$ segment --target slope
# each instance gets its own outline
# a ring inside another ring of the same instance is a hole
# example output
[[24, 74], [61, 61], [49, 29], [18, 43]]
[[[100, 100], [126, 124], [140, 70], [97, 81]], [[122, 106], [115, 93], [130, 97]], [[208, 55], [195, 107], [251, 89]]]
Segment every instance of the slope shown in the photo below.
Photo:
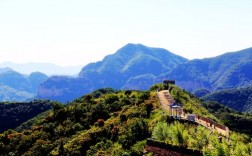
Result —
[[211, 93], [204, 96], [202, 98], [207, 101], [215, 101], [219, 103], [223, 104], [228, 107], [232, 108], [238, 111], [247, 112], [252, 113], [252, 86], [248, 86], [246, 87], [238, 88], [222, 90]]
[[0, 101], [24, 101], [32, 98], [35, 97], [39, 86], [41, 82], [45, 81], [48, 77], [45, 74], [37, 72], [31, 73], [29, 76], [21, 74], [9, 68], [0, 68]]
[[26, 121], [30, 119], [47, 110], [52, 108], [52, 103], [48, 102], [50, 101], [45, 101], [37, 100], [36, 101], [26, 102], [10, 102], [0, 103], [0, 125], [1, 123], [0, 132], [1, 132], [5, 131], [9, 129], [14, 129], [21, 124]]
[[227, 88], [232, 88], [252, 84], [252, 60], [251, 62], [252, 54], [252, 48], [248, 48], [237, 52], [232, 52], [228, 53], [215, 57], [211, 58], [201, 59], [192, 60], [184, 64], [178, 65], [173, 71], [160, 77], [168, 77], [172, 79], [175, 79], [177, 84], [183, 88], [188, 90], [193, 91], [200, 88], [205, 88], [209, 90], [217, 90]]
[[[85, 66], [80, 72], [78, 77], [76, 78], [57, 76], [59, 77], [51, 77], [44, 83], [39, 87], [38, 97], [43, 98], [55, 99], [63, 102], [70, 101], [78, 97], [95, 89], [107, 87], [111, 87], [115, 89], [132, 89], [132, 80], [138, 80], [134, 82], [134, 86], [136, 86], [140, 89], [148, 89], [153, 83], [153, 78], [154, 78], [162, 73], [169, 72], [176, 66], [182, 63], [187, 62], [187, 59], [174, 54], [164, 49], [158, 48], [153, 48], [149, 47], [139, 44], [127, 44], [115, 53], [107, 56], [101, 61], [95, 63], [91, 63]], [[144, 87], [141, 82], [146, 80], [144, 75], [147, 75], [151, 78]], [[57, 85], [56, 84], [65, 84], [63, 86]], [[55, 85], [50, 86], [49, 84], [53, 84], [56, 83]], [[77, 84], [78, 81], [80, 84], [78, 87]], [[85, 88], [86, 85], [90, 88]], [[62, 97], [66, 97], [63, 100]]]
[[[4, 155], [11, 152], [12, 154], [23, 155], [94, 155], [142, 155], [146, 144], [146, 139], [150, 137], [157, 140], [183, 147], [200, 150], [209, 155], [229, 151], [232, 155], [241, 151], [249, 152], [245, 150], [251, 146], [250, 140], [247, 136], [232, 132], [231, 136], [230, 147], [224, 139], [220, 140], [216, 133], [212, 133], [206, 128], [194, 124], [177, 121], [170, 117], [168, 113], [161, 108], [156, 93], [157, 88], [163, 88], [163, 85], [154, 85], [150, 91], [119, 91], [111, 89], [101, 89], [77, 99], [65, 106], [59, 104], [55, 105], [50, 114], [36, 122], [31, 128], [24, 126], [29, 129], [24, 129], [19, 132], [11, 131], [7, 131], [0, 135], [0, 154]], [[170, 90], [175, 99], [179, 101], [187, 111], [211, 118], [216, 121], [221, 122], [204, 108], [199, 99], [175, 86]]]

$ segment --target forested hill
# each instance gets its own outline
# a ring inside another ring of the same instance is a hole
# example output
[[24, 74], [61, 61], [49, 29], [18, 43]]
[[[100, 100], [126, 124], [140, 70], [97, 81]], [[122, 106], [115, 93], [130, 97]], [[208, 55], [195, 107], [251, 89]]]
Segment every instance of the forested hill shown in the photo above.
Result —
[[244, 86], [252, 84], [252, 60], [251, 62], [252, 54], [252, 48], [249, 48], [235, 52], [230, 52], [225, 54], [210, 58], [200, 59], [195, 59], [179, 65], [175, 68], [169, 73], [160, 76], [159, 79], [167, 77], [176, 80], [176, 84], [183, 88], [187, 90], [193, 91], [200, 88], [205, 88], [209, 90], [217, 90], [238, 87]]
[[0, 132], [2, 132], [9, 129], [14, 129], [21, 124], [43, 112], [47, 111], [47, 110], [52, 108], [52, 103], [46, 100], [34, 100], [36, 101], [26, 102], [1, 102], [0, 105]]
[[252, 115], [247, 113], [243, 113], [238, 111], [236, 111], [228, 107], [223, 105], [216, 102], [210, 101], [212, 102], [203, 102], [204, 107], [211, 113], [214, 115], [227, 126], [232, 130], [236, 131], [240, 133], [244, 133], [249, 135], [251, 139], [252, 135]]
[[175, 79], [177, 85], [187, 90], [192, 91], [202, 88], [212, 91], [223, 89], [245, 86], [252, 84], [252, 60], [252, 48], [245, 49], [240, 51], [227, 53], [211, 58], [188, 60], [169, 51], [161, 48], [155, 48], [149, 47], [139, 44], [127, 44], [113, 54], [106, 56], [103, 60], [86, 65], [80, 72], [78, 77], [76, 78], [64, 76], [57, 76], [51, 77], [46, 81], [40, 85], [38, 92], [38, 97], [48, 99], [64, 102], [70, 101], [83, 95], [99, 88], [103, 88], [110, 87], [116, 89], [123, 89], [148, 90], [150, 86], [156, 83], [159, 83], [166, 79]]
[[222, 90], [208, 94], [207, 94], [202, 98], [205, 99], [207, 101], [215, 101], [225, 105], [226, 106], [234, 109], [238, 111], [240, 111], [252, 113], [252, 86], [248, 86], [248, 87], [239, 88]]
[[[226, 139], [218, 140], [218, 134], [212, 132], [207, 128], [197, 125], [177, 120], [169, 116], [168, 112], [164, 111], [160, 105], [156, 92], [157, 89], [164, 89], [162, 84], [153, 86], [150, 91], [135, 91], [131, 90], [119, 91], [111, 89], [100, 89], [75, 100], [67, 105], [55, 104], [52, 111], [46, 117], [33, 119], [33, 121], [37, 120], [31, 127], [23, 125], [24, 129], [19, 129], [19, 132], [11, 130], [7, 131], [0, 135], [0, 155], [5, 155], [9, 154], [16, 155], [89, 155], [113, 155], [117, 156], [126, 155], [134, 155], [139, 156], [143, 154], [147, 138], [152, 138], [158, 141], [186, 148], [194, 149], [202, 151], [205, 155], [216, 155], [227, 154], [229, 151], [231, 154], [245, 152], [246, 155], [250, 151], [244, 151], [252, 146], [251, 139], [247, 136], [232, 132], [230, 136], [231, 141], [227, 143]], [[175, 100], [181, 104], [186, 111], [206, 117], [223, 124], [224, 123], [212, 114], [202, 105], [201, 101], [189, 93], [175, 86], [171, 86], [170, 91]]]
[[118, 50], [113, 54], [106, 56], [103, 60], [93, 63], [86, 65], [80, 72], [77, 78], [58, 76], [51, 77], [40, 86], [38, 92], [38, 97], [43, 98], [65, 102], [73, 100], [81, 96], [97, 89], [102, 88], [110, 87], [114, 89], [125, 89], [148, 90], [153, 83], [153, 78], [163, 73], [169, 72], [175, 67], [179, 64], [184, 63], [188, 61], [187, 59], [180, 56], [176, 55], [169, 51], [161, 48], [154, 48], [145, 46], [141, 44], [127, 44]]

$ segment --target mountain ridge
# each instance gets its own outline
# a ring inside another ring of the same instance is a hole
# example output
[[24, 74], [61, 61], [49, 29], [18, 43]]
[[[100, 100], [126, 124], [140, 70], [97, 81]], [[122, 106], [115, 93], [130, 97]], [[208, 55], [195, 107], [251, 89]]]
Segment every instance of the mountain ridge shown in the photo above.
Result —
[[[10, 130], [6, 131], [0, 135], [0, 154], [5, 155], [11, 152], [17, 155], [47, 155], [131, 155], [143, 155], [147, 146], [146, 140], [151, 140], [161, 142], [169, 145], [173, 145], [187, 149], [196, 150], [205, 155], [236, 155], [242, 153], [247, 156], [252, 152], [246, 149], [250, 148], [252, 144], [250, 139], [251, 129], [240, 125], [240, 123], [246, 123], [251, 125], [252, 119], [251, 115], [240, 114], [219, 104], [205, 103], [188, 92], [174, 85], [169, 85], [169, 90], [173, 98], [180, 103], [183, 109], [193, 114], [200, 115], [201, 120], [210, 119], [216, 125], [225, 122], [230, 125], [228, 140], [225, 136], [220, 137], [220, 134], [211, 132], [211, 126], [205, 125], [206, 126], [197, 125], [195, 121], [180, 120], [173, 116], [161, 106], [156, 89], [163, 90], [166, 86], [162, 84], [157, 84], [147, 91], [115, 90], [108, 88], [99, 89], [74, 100], [67, 105], [62, 105], [57, 102], [53, 102], [53, 109], [24, 123], [15, 130]], [[228, 120], [219, 112], [228, 113], [230, 112]], [[241, 130], [245, 133], [235, 132]], [[219, 116], [218, 119], [215, 115]]]
[[38, 87], [39, 86], [41, 82], [45, 81], [48, 77], [44, 74], [39, 72], [34, 72], [29, 75], [25, 75], [18, 72], [10, 68], [0, 68], [0, 101], [24, 101], [29, 100], [35, 97], [37, 93]]
[[218, 91], [206, 94], [201, 98], [205, 100], [206, 101], [215, 101], [224, 105], [237, 111], [252, 113], [252, 85], [248, 86], [231, 89], [218, 90]]
[[[25, 85], [31, 82], [23, 83], [23, 84], [27, 89], [25, 90], [36, 90], [38, 87], [37, 98], [57, 100], [64, 102], [70, 101], [84, 94], [99, 88], [111, 87], [115, 89], [127, 89], [148, 90], [150, 86], [156, 83], [159, 83], [166, 79], [174, 79], [177, 85], [187, 90], [192, 91], [202, 88], [212, 91], [249, 85], [252, 84], [252, 61], [249, 59], [252, 58], [252, 48], [248, 48], [235, 52], [230, 52], [217, 56], [209, 58], [189, 60], [162, 48], [156, 48], [150, 47], [140, 44], [134, 44], [130, 43], [118, 49], [114, 54], [107, 55], [100, 61], [88, 64], [82, 68], [78, 75], [74, 76], [51, 76], [44, 83], [40, 84], [41, 81], [36, 82], [36, 87], [31, 87], [31, 85]], [[1, 70], [10, 70], [9, 67]], [[36, 81], [36, 79], [28, 81]], [[26, 77], [30, 77], [27, 74]], [[17, 84], [22, 85], [22, 83]]]
[[165, 74], [165, 76], [176, 80], [177, 84], [181, 87], [191, 91], [193, 91], [198, 88], [205, 88], [209, 90], [215, 90], [227, 88], [232, 88], [252, 84], [252, 70], [248, 70], [252, 68], [252, 62], [250, 58], [252, 58], [252, 48], [249, 48], [235, 52], [231, 52], [220, 55], [215, 57], [202, 59], [202, 60], [198, 59], [189, 61], [187, 63], [178, 65], [172, 72]]
[[26, 63], [19, 63], [7, 62], [4, 62], [0, 63], [0, 68], [8, 67], [20, 73], [26, 74], [28, 75], [34, 72], [40, 72], [45, 73], [45, 74], [50, 76], [55, 75], [70, 75], [74, 76], [78, 74], [78, 73], [81, 69], [82, 66], [78, 65], [74, 66], [67, 66], [65, 67], [61, 66], [51, 63], [36, 63], [32, 62]]
[[[180, 56], [174, 54], [164, 49], [160, 48], [154, 48], [145, 46], [141, 44], [127, 44], [118, 50], [113, 54], [104, 57], [102, 61], [91, 63], [83, 67], [79, 74], [78, 78], [69, 78], [67, 82], [63, 76], [61, 81], [59, 76], [58, 80], [50, 78], [39, 87], [38, 97], [43, 98], [48, 98], [57, 99], [61, 100], [56, 97], [68, 96], [63, 91], [61, 95], [58, 95], [59, 91], [66, 90], [69, 92], [73, 92], [71, 86], [67, 87], [65, 84], [72, 80], [73, 84], [78, 81], [85, 86], [88, 82], [91, 88], [84, 88], [79, 92], [75, 98], [95, 89], [101, 88], [112, 87], [115, 89], [121, 89], [130, 78], [137, 77], [141, 75], [150, 74], [157, 76], [164, 72], [168, 72], [178, 64], [189, 61], [188, 60]], [[43, 95], [42, 92], [46, 90], [51, 90], [48, 84], [54, 81], [58, 81], [56, 83], [64, 85], [64, 87], [58, 87], [54, 88], [55, 94], [50, 97]], [[78, 90], [81, 87], [74, 87]], [[67, 101], [74, 99], [69, 98]], [[68, 95], [69, 96], [73, 95]]]

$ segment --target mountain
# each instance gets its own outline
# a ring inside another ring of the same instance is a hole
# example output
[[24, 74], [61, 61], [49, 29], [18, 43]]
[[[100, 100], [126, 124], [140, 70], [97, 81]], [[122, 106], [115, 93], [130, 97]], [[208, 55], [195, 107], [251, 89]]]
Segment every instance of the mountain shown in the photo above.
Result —
[[[118, 89], [122, 87], [129, 78], [140, 76], [140, 75], [151, 74], [154, 76], [158, 76], [162, 73], [171, 71], [177, 65], [182, 63], [187, 62], [187, 59], [174, 54], [164, 49], [158, 48], [152, 48], [139, 44], [127, 44], [127, 45], [118, 50], [115, 54], [107, 56], [100, 62], [92, 63], [84, 67], [79, 74], [79, 77], [86, 77], [100, 83], [99, 86], [110, 87], [117, 88]], [[113, 86], [110, 85], [113, 84]]]
[[38, 88], [41, 82], [45, 81], [48, 77], [45, 74], [37, 72], [31, 73], [29, 76], [18, 73], [10, 68], [0, 68], [0, 101], [24, 101], [28, 99], [30, 99], [36, 96]]
[[207, 94], [204, 96], [202, 98], [207, 101], [215, 101], [224, 105], [235, 110], [239, 111], [252, 113], [252, 85], [246, 87], [231, 89], [227, 89], [218, 91], [208, 94]]
[[199, 98], [200, 98], [210, 93], [212, 93], [208, 90], [203, 88], [201, 88], [196, 90], [192, 93], [195, 95]]
[[124, 90], [128, 89], [139, 90], [148, 90], [150, 88], [150, 84], [153, 84], [154, 82], [155, 76], [151, 74], [142, 74], [144, 75], [140, 75], [135, 77], [130, 78], [127, 80], [122, 88]]
[[251, 61], [252, 55], [252, 48], [248, 48], [237, 52], [230, 52], [216, 57], [203, 59], [197, 59], [189, 61], [183, 64], [180, 64], [169, 73], [167, 73], [157, 78], [167, 77], [176, 80], [176, 84], [187, 90], [193, 91], [200, 88], [204, 88], [208, 90], [218, 90], [227, 88], [231, 88], [248, 85], [252, 84], [252, 59]]
[[208, 101], [202, 103], [205, 108], [216, 117], [220, 120], [227, 126], [231, 129], [237, 132], [247, 134], [251, 137], [250, 138], [252, 137], [252, 115], [247, 113], [237, 111], [226, 106], [215, 101]]
[[4, 85], [0, 85], [0, 101], [26, 101], [26, 100], [34, 98], [36, 95], [35, 93], [27, 92], [29, 91], [24, 91], [12, 88]]
[[31, 73], [28, 77], [29, 82], [30, 82], [32, 87], [32, 91], [36, 93], [40, 84], [45, 81], [48, 77], [48, 76], [40, 72], [35, 72]]
[[83, 95], [84, 93], [88, 93], [95, 89], [91, 81], [85, 78], [76, 78], [65, 76], [55, 76], [51, 77], [40, 85], [38, 89], [38, 94], [37, 98], [54, 100], [63, 102], [67, 102], [72, 100]]
[[[153, 48], [149, 47], [139, 44], [128, 44], [118, 50], [115, 54], [106, 56], [103, 60], [95, 63], [91, 63], [82, 68], [77, 78], [63, 76], [51, 77], [39, 87], [38, 96], [40, 98], [45, 98], [62, 101], [63, 102], [70, 101], [84, 94], [99, 88], [110, 87], [117, 89], [133, 89], [132, 87], [133, 86], [137, 87], [135, 89], [148, 89], [153, 83], [154, 78], [159, 75], [163, 73], [169, 72], [175, 67], [179, 64], [187, 62], [188, 60], [180, 56], [174, 54], [164, 49], [160, 48]], [[148, 78], [145, 76], [148, 75]], [[144, 83], [144, 86], [141, 85]]]
[[73, 75], [73, 76], [78, 74], [82, 67], [83, 66], [65, 66], [67, 67], [60, 66], [50, 63], [19, 63], [21, 64], [10, 62], [2, 62], [4, 63], [0, 63], [0, 68], [3, 68], [8, 67], [14, 70], [19, 72], [20, 73], [26, 74], [28, 75], [32, 73], [37, 71], [43, 73], [50, 76], [55, 75]]
[[5, 69], [2, 70], [5, 72], [1, 72], [0, 77], [0, 84], [8, 86], [12, 88], [14, 88], [18, 90], [22, 90], [30, 92], [32, 92], [32, 88], [28, 79], [23, 75], [15, 71], [10, 69], [11, 68], [7, 68], [7, 70]]
[[194, 91], [202, 88], [211, 92], [216, 90], [239, 87], [252, 84], [252, 48], [245, 49], [240, 51], [226, 53], [222, 55], [210, 58], [201, 59], [197, 59], [189, 61], [186, 59], [161, 48], [153, 48], [138, 44], [127, 44], [114, 54], [106, 56], [103, 60], [95, 63], [91, 63], [82, 68], [77, 78], [63, 76], [51, 77], [39, 87], [38, 96], [40, 98], [47, 98], [64, 102], [73, 100], [73, 99], [98, 88], [111, 87], [115, 89], [130, 89], [145, 90], [155, 83], [161, 82], [165, 79], [172, 79], [176, 81], [176, 84], [185, 89], [190, 91]]
[[46, 111], [52, 108], [52, 103], [48, 101], [36, 100], [29, 102], [0, 102], [0, 125], [1, 123], [0, 129], [0, 133], [9, 129], [14, 129], [21, 124], [34, 117], [41, 113]]
[[[89, 156], [94, 155], [110, 155], [114, 156], [129, 155], [139, 156], [144, 155], [145, 148], [148, 143], [147, 138], [153, 141], [162, 142], [165, 149], [169, 144], [173, 148], [186, 149], [197, 150], [206, 155], [250, 155], [251, 141], [251, 137], [246, 134], [251, 133], [251, 129], [249, 129], [243, 134], [237, 132], [233, 132], [233, 127], [229, 130], [230, 135], [229, 139], [222, 137], [217, 133], [213, 132], [210, 127], [205, 127], [193, 122], [173, 118], [169, 113], [163, 109], [156, 93], [156, 89], [147, 91], [132, 91], [128, 90], [124, 91], [108, 89], [100, 89], [74, 100], [67, 105], [63, 105], [56, 103], [51, 111], [43, 117], [39, 116], [21, 125], [18, 131], [12, 130], [6, 131], [0, 135], [0, 155], [73, 155], [78, 156], [85, 155]], [[226, 108], [216, 109], [217, 105], [203, 105], [199, 99], [175, 86], [170, 86], [170, 90], [171, 94], [176, 100], [181, 101], [181, 106], [186, 110], [190, 110], [191, 113], [200, 115], [211, 119], [218, 123], [222, 123], [226, 119], [220, 120], [208, 111], [205, 106], [215, 110], [221, 110]], [[245, 123], [252, 123], [252, 117], [248, 115]], [[234, 126], [238, 123], [230, 123]], [[228, 120], [230, 122], [239, 120]], [[242, 119], [243, 115], [238, 117]], [[236, 127], [238, 131], [240, 127]], [[174, 156], [174, 153], [169, 154]]]

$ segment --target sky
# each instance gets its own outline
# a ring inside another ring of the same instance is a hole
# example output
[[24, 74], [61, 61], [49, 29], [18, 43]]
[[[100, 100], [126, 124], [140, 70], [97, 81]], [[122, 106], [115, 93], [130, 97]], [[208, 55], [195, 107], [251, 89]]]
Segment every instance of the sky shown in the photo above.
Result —
[[4, 62], [9, 61], [17, 63], [34, 62], [43, 62], [52, 63], [63, 66], [82, 65], [102, 60], [104, 56], [114, 53], [120, 48], [128, 43], [140, 43], [152, 47], [159, 47], [164, 48], [174, 53], [190, 59], [210, 57], [216, 56], [226, 52], [241, 50], [252, 46], [252, 0], [0, 0], [0, 62]]

